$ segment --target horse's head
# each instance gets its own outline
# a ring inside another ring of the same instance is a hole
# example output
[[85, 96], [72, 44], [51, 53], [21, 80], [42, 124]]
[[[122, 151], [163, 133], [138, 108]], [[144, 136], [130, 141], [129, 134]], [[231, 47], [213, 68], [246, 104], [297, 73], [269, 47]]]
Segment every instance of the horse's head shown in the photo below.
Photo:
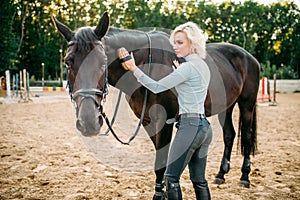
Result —
[[107, 93], [107, 58], [101, 40], [105, 35], [109, 28], [109, 18], [107, 13], [105, 13], [100, 20], [96, 28], [86, 27], [81, 28], [74, 32], [65, 25], [53, 18], [54, 21], [58, 29], [68, 42], [68, 46], [67, 53], [64, 59], [67, 67], [69, 91], [76, 108], [76, 125], [78, 130], [85, 136], [92, 136], [98, 134], [103, 123], [102, 114], [102, 101]]

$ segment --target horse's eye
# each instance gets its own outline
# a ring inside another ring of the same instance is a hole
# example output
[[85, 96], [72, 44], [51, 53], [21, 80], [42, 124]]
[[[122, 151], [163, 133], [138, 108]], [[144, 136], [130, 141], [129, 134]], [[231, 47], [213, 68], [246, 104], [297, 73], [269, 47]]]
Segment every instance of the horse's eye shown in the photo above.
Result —
[[74, 59], [71, 57], [69, 56], [65, 58], [65, 62], [67, 69], [70, 69], [72, 67]]
[[66, 60], [65, 63], [67, 69], [70, 69], [71, 67], [72, 66], [70, 61], [68, 60]]
[[70, 68], [69, 64], [67, 63], [65, 63], [66, 69], [69, 70]]

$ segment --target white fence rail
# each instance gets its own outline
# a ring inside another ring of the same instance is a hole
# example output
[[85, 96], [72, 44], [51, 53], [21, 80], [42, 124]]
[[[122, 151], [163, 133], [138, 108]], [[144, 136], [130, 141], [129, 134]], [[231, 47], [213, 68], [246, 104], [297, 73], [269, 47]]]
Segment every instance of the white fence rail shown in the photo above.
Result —
[[[276, 83], [276, 92], [285, 93], [292, 93], [298, 91], [296, 92], [300, 92], [300, 79], [296, 80], [278, 80], [277, 78]], [[273, 93], [274, 89], [274, 82], [273, 80], [269, 80], [270, 88], [271, 95]], [[260, 89], [259, 93], [261, 93], [261, 86]]]

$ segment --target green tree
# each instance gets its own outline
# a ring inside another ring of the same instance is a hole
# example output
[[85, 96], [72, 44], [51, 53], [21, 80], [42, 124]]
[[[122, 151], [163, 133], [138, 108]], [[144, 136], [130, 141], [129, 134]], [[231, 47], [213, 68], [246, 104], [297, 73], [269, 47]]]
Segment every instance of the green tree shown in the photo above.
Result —
[[299, 71], [300, 53], [299, 49], [300, 41], [299, 19], [300, 21], [299, 9], [294, 3], [288, 2], [283, 3], [279, 3], [273, 4], [271, 6], [265, 7], [265, 11], [263, 17], [261, 18], [262, 24], [261, 28], [256, 30], [257, 35], [258, 39], [254, 55], [262, 63], [271, 62], [271, 65], [275, 64], [278, 69], [285, 67], [289, 68], [293, 68], [294, 73], [297, 73], [299, 79]]
[[194, 21], [209, 35], [209, 42], [228, 42], [240, 45], [251, 53], [265, 66], [271, 66], [274, 72], [274, 66], [284, 74], [294, 73], [299, 74], [300, 50], [300, 12], [298, 7], [290, 1], [273, 4], [267, 6], [248, 0], [243, 3], [234, 3], [229, 1], [216, 5], [209, 0], [172, 1], [164, 0], [130, 0], [126, 1], [116, 0], [112, 1], [104, 0], [92, 0], [88, 1], [68, 0], [33, 1], [29, 0], [7, 0], [2, 3], [1, 15], [2, 29], [0, 29], [0, 74], [9, 69], [15, 72], [25, 68], [39, 80], [41, 76], [41, 63], [45, 63], [45, 78], [50, 77], [57, 80], [60, 70], [59, 66], [60, 54], [58, 50], [62, 49], [64, 56], [66, 49], [66, 43], [54, 26], [51, 18], [52, 14], [72, 29], [84, 26], [93, 26], [97, 24], [100, 18], [105, 11], [109, 12], [112, 26], [133, 29], [142, 29], [146, 31], [145, 27], [156, 27], [157, 29], [172, 30], [178, 25], [188, 21]]
[[13, 25], [17, 9], [15, 3], [14, 5], [13, 0], [8, 0], [10, 1], [4, 1], [1, 3], [0, 16], [1, 20], [0, 39], [0, 76], [4, 74], [4, 71], [8, 69], [12, 70], [15, 69], [16, 60], [17, 54], [17, 40]]

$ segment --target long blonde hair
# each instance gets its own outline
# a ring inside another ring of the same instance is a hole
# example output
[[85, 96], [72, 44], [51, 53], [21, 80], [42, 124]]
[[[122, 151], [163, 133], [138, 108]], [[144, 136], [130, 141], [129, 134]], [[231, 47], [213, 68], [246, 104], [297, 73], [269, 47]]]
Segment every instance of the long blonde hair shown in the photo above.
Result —
[[187, 22], [178, 26], [177, 26], [171, 34], [170, 39], [171, 44], [174, 45], [174, 40], [175, 34], [179, 32], [183, 32], [186, 33], [188, 39], [191, 45], [191, 52], [197, 54], [202, 58], [204, 59], [206, 56], [206, 46], [207, 36], [204, 31], [199, 28], [194, 22]]

